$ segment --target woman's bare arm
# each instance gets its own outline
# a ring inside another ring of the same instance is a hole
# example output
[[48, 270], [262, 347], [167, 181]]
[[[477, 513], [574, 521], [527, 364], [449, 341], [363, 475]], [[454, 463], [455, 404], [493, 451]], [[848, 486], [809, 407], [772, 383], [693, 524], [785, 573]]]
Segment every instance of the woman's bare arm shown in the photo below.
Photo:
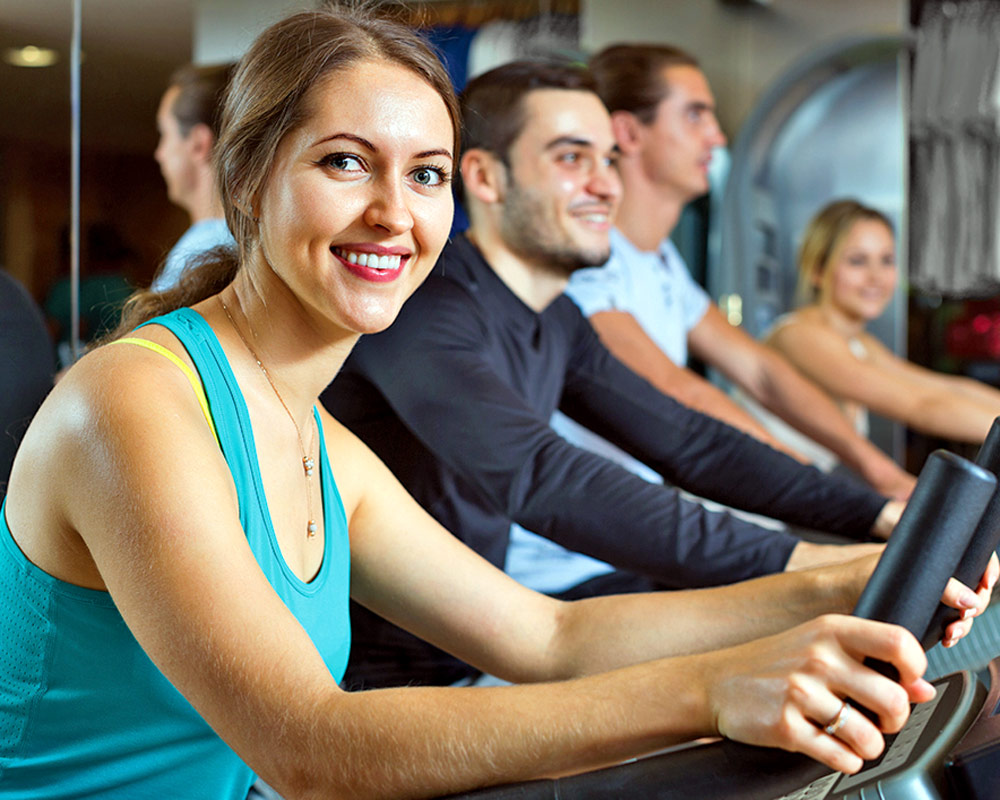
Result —
[[939, 385], [915, 379], [910, 370], [903, 370], [890, 366], [884, 358], [861, 360], [852, 353], [845, 339], [818, 322], [794, 319], [779, 327], [769, 341], [807, 376], [835, 397], [860, 403], [878, 414], [903, 422], [919, 431], [960, 441], [979, 442], [983, 440], [1000, 408], [991, 408], [962, 394], [943, 390]]
[[964, 376], [937, 372], [899, 357], [876, 338], [866, 333], [863, 338], [865, 345], [874, 361], [888, 369], [897, 370], [915, 382], [931, 389], [965, 396], [972, 402], [978, 403], [996, 411], [1000, 416], [1000, 390], [983, 382]]

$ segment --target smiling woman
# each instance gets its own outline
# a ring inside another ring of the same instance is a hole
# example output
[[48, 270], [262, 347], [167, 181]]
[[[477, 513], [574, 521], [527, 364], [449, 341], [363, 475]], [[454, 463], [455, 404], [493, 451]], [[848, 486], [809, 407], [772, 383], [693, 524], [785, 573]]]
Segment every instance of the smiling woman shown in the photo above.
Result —
[[[31, 429], [19, 456], [4, 509], [3, 588], [11, 615], [0, 630], [8, 660], [0, 680], [0, 790], [6, 796], [167, 796], [177, 786], [202, 786], [203, 797], [245, 797], [252, 776], [244, 761], [271, 775], [260, 756], [266, 740], [236, 717], [264, 713], [255, 701], [236, 714], [224, 693], [278, 703], [280, 678], [263, 691], [249, 686], [299, 647], [305, 687], [343, 675], [349, 643], [347, 518], [360, 507], [359, 475], [374, 479], [364, 456], [353, 460], [350, 477], [331, 467], [325, 453], [356, 449], [334, 422], [314, 408], [314, 401], [361, 332], [383, 329], [433, 265], [445, 241], [452, 215], [451, 180], [458, 127], [455, 100], [445, 71], [419, 38], [405, 28], [359, 14], [319, 12], [293, 16], [263, 33], [242, 61], [228, 98], [216, 157], [226, 215], [240, 252], [213, 252], [172, 291], [137, 293], [115, 338], [132, 345], [100, 348], [71, 370]], [[69, 471], [29, 492], [54, 435], [61, 443], [50, 453]], [[279, 649], [250, 644], [261, 632], [287, 629], [289, 619], [298, 621]], [[242, 603], [262, 627], [244, 639]], [[50, 620], [30, 632], [17, 620], [38, 614]], [[233, 673], [210, 666], [224, 661], [241, 665]], [[148, 425], [152, 412], [170, 425]], [[42, 655], [57, 643], [60, 658]], [[69, 694], [43, 693], [56, 684]], [[210, 726], [240, 752], [240, 760]]]
[[[739, 648], [749, 636], [773, 634], [821, 612], [851, 608], [872, 560], [763, 579], [768, 585], [562, 603], [527, 591], [474, 555], [420, 509], [377, 458], [315, 402], [361, 334], [387, 327], [437, 259], [449, 229], [458, 126], [453, 95], [440, 63], [412, 31], [352, 10], [299, 13], [265, 31], [242, 59], [229, 90], [216, 157], [226, 217], [240, 251], [212, 253], [170, 293], [140, 293], [131, 302], [117, 340], [90, 353], [70, 369], [37, 413], [15, 461], [0, 521], [0, 794], [6, 799], [171, 797], [244, 800], [256, 772], [289, 799], [428, 797], [491, 783], [596, 767], [719, 730], [749, 740], [804, 750], [840, 769], [856, 769], [883, 746], [877, 729], [857, 714], [829, 737], [819, 732], [849, 695], [880, 715], [881, 730], [899, 730], [912, 701], [928, 699], [918, 642], [879, 623], [831, 616]], [[351, 694], [339, 689], [350, 647], [348, 596], [488, 672], [541, 685], [487, 689], [413, 687]], [[691, 650], [692, 631], [676, 642], [672, 631], [693, 619], [699, 648], [730, 647], [704, 656], [663, 658]], [[863, 670], [863, 655], [889, 661], [898, 669], [903, 685]], [[989, 597], [952, 586], [947, 601], [978, 610]], [[836, 688], [826, 675], [803, 681], [802, 671], [819, 662], [838, 664]], [[771, 723], [791, 702], [800, 728]], [[735, 619], [706, 632], [706, 619]], [[958, 637], [972, 622], [964, 619], [949, 630]]]
[[[453, 210], [449, 183], [453, 167], [453, 130], [447, 107], [422, 77], [397, 64], [371, 60], [356, 64], [317, 85], [309, 101], [310, 116], [280, 141], [266, 186], [251, 202], [258, 220], [259, 247], [252, 256], [262, 277], [257, 290], [273, 304], [279, 286], [269, 286], [275, 279], [322, 316], [317, 325], [337, 325], [345, 335], [379, 331], [390, 325], [402, 303], [427, 276], [447, 238]], [[329, 371], [315, 375], [321, 381], [334, 373]]]

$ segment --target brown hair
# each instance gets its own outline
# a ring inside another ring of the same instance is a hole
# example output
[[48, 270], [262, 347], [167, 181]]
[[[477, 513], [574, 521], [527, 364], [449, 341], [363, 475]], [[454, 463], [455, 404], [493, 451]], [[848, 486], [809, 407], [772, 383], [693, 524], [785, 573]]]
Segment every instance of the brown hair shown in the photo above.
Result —
[[[507, 166], [510, 147], [520, 134], [525, 124], [524, 99], [532, 91], [544, 89], [576, 90], [596, 93], [596, 85], [588, 69], [580, 63], [560, 61], [522, 60], [507, 63], [483, 73], [469, 82], [460, 97], [460, 110], [462, 127], [462, 140], [465, 150], [481, 149], [491, 153]], [[459, 196], [465, 196], [460, 173], [456, 178], [456, 186]]]
[[893, 225], [886, 215], [853, 199], [845, 199], [830, 203], [821, 209], [809, 222], [804, 233], [798, 256], [798, 285], [796, 294], [799, 305], [808, 303], [815, 299], [817, 292], [815, 284], [817, 277], [821, 276], [833, 255], [856, 222], [861, 221], [875, 221], [883, 224], [893, 233]]
[[388, 18], [374, 16], [363, 7], [334, 7], [294, 14], [263, 31], [240, 61], [229, 85], [221, 121], [221, 132], [214, 151], [215, 172], [228, 226], [236, 241], [238, 252], [221, 246], [202, 255], [175, 288], [163, 292], [139, 291], [127, 302], [120, 325], [110, 338], [120, 336], [156, 315], [199, 302], [227, 286], [257, 244], [259, 230], [251, 207], [267, 183], [280, 140], [309, 117], [311, 89], [333, 74], [367, 60], [383, 60], [405, 67], [424, 79], [442, 98], [452, 121], [456, 154], [461, 133], [457, 103], [450, 80], [441, 62], [419, 34]]
[[461, 95], [460, 104], [462, 127], [462, 139], [465, 149], [482, 149], [492, 153], [505, 162], [510, 148], [521, 132], [525, 123], [523, 100], [532, 91], [543, 89], [578, 90], [596, 93], [596, 85], [589, 71], [581, 63], [522, 60], [504, 64], [478, 76], [468, 83]]
[[662, 79], [663, 70], [670, 67], [681, 66], [699, 67], [698, 61], [690, 54], [679, 48], [667, 45], [633, 44], [618, 44], [607, 47], [591, 58], [589, 65], [597, 84], [597, 91], [610, 112], [625, 111], [632, 113], [644, 124], [652, 122], [657, 105], [668, 95], [669, 88]]
[[203, 124], [209, 127], [213, 135], [217, 140], [220, 131], [221, 113], [226, 91], [235, 67], [233, 63], [206, 66], [186, 65], [174, 71], [168, 84], [170, 88], [176, 87], [179, 92], [171, 108], [171, 113], [178, 122], [181, 135], [186, 137], [196, 125]]

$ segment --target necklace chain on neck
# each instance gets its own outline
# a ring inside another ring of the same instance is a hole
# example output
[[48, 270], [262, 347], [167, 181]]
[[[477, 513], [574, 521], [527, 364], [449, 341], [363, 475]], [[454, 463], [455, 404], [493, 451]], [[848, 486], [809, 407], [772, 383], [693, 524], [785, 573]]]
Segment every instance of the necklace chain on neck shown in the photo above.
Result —
[[313, 474], [315, 463], [305, 446], [301, 431], [294, 417], [282, 397], [268, 371], [234, 320], [220, 293], [217, 298], [228, 320], [267, 381], [293, 425], [300, 448], [303, 454], [302, 463], [305, 478], [309, 519], [307, 523], [307, 537], [312, 538], [316, 535], [317, 526], [314, 520], [311, 483], [310, 479]]

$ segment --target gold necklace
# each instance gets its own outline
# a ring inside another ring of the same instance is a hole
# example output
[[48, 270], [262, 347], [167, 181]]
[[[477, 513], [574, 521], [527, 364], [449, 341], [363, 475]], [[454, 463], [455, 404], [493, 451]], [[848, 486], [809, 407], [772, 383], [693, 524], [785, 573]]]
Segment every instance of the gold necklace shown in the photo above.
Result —
[[307, 525], [307, 537], [312, 538], [316, 535], [317, 526], [314, 520], [311, 483], [310, 479], [313, 475], [315, 463], [304, 444], [300, 429], [288, 407], [282, 398], [276, 386], [267, 370], [241, 331], [236, 324], [220, 294], [217, 298], [231, 325], [263, 374], [294, 427], [300, 448], [303, 454], [302, 463], [305, 478], [309, 519]]

